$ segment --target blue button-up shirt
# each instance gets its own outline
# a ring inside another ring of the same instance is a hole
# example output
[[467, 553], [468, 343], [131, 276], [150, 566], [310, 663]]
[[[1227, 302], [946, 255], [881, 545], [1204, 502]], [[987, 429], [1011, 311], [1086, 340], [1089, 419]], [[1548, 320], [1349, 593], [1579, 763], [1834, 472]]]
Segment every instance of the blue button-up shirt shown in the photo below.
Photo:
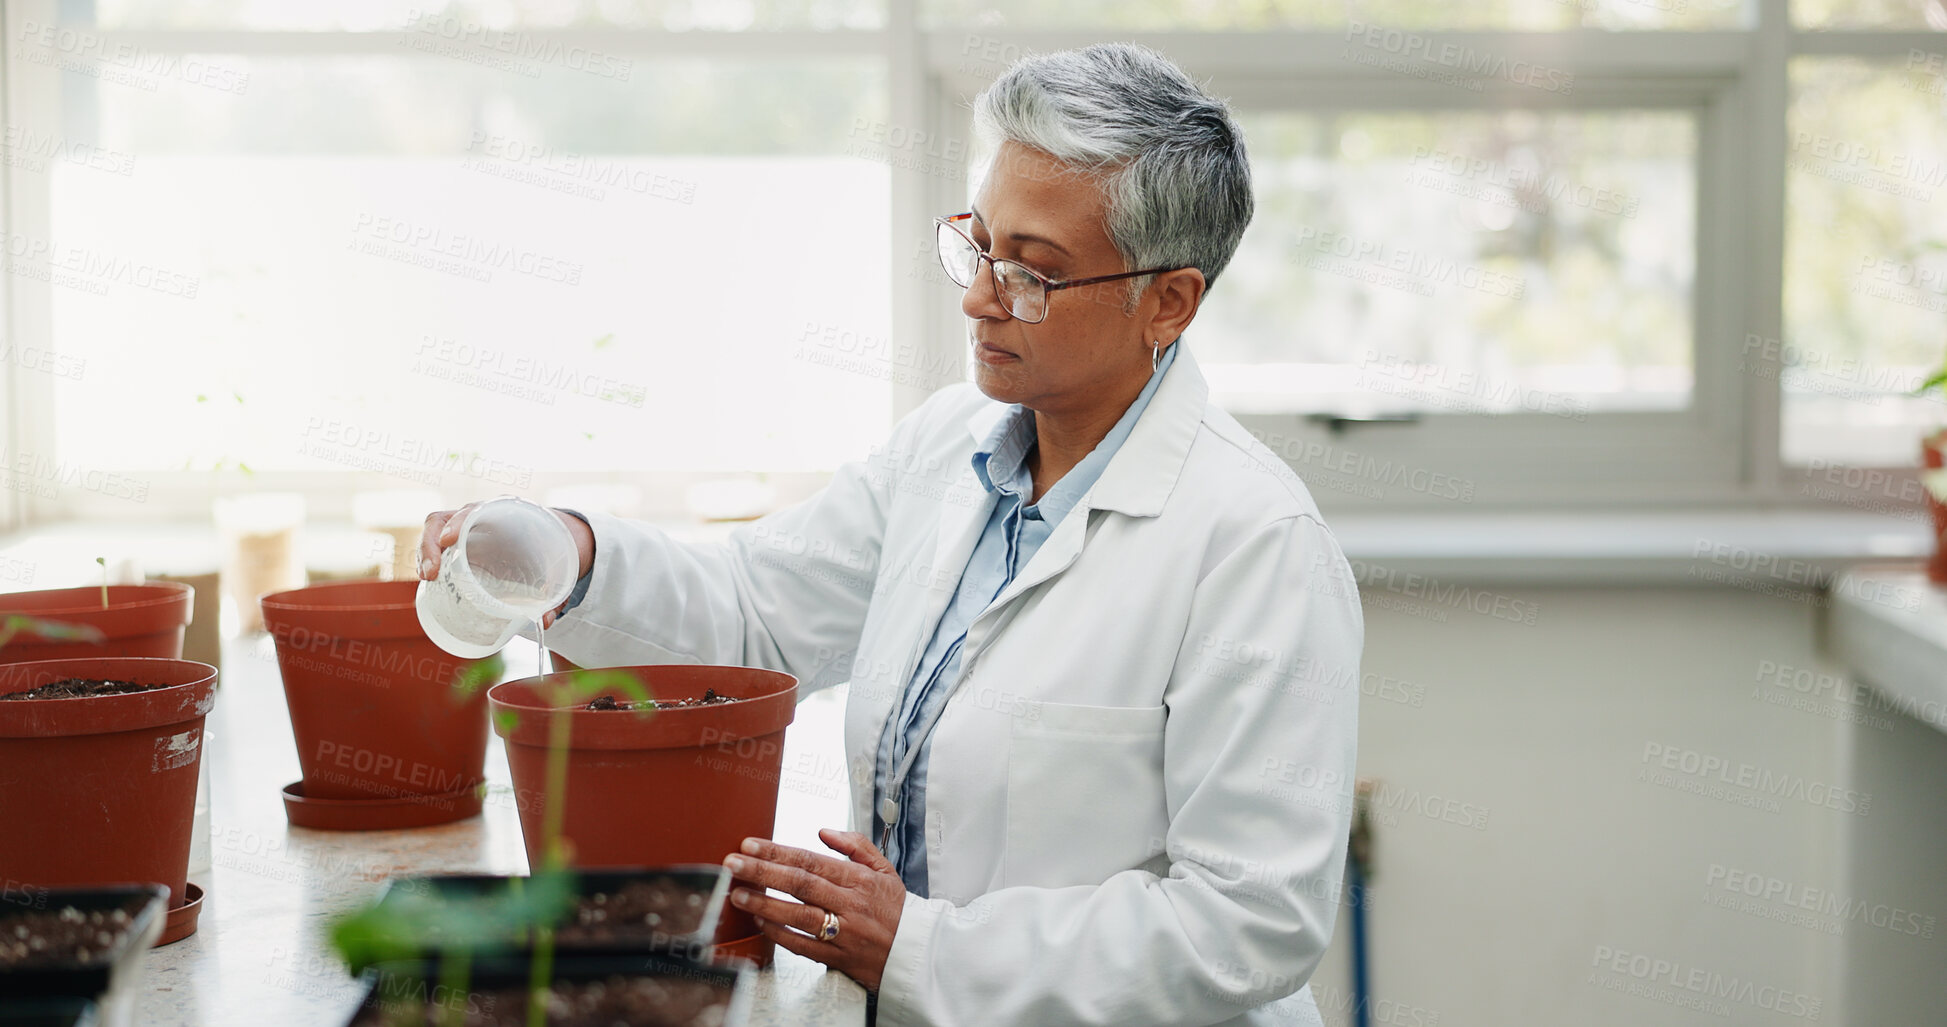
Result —
[[899, 816], [885, 853], [910, 891], [925, 898], [929, 891], [924, 838], [925, 800], [931, 724], [960, 673], [962, 648], [971, 624], [1015, 578], [1063, 518], [1094, 483], [1129, 434], [1174, 360], [1178, 345], [1170, 345], [1144, 388], [1100, 443], [1033, 504], [1028, 502], [1034, 486], [1026, 461], [1037, 440], [1034, 412], [1016, 404], [995, 426], [971, 458], [974, 472], [987, 493], [1000, 493], [958, 585], [903, 694], [898, 714], [890, 719], [880, 742], [874, 786], [871, 838], [876, 842], [885, 831], [878, 807], [907, 752], [916, 744], [920, 751], [899, 795]]

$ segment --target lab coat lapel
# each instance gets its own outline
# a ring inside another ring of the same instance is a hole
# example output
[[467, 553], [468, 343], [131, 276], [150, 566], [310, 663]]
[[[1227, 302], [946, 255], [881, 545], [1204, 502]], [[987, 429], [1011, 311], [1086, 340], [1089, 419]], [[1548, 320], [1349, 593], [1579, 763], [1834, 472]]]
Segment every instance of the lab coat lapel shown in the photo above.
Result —
[[[1075, 563], [1086, 541], [1093, 509], [1113, 510], [1135, 516], [1154, 516], [1161, 512], [1178, 479], [1201, 421], [1208, 396], [1207, 385], [1189, 352], [1182, 349], [1125, 440], [1094, 485], [1078, 501], [1013, 580], [970, 627], [966, 652], [969, 660], [982, 649], [992, 632], [982, 632], [983, 623], [1030, 589], [1062, 573]], [[970, 418], [968, 427], [982, 437], [1004, 407], [997, 404]], [[962, 549], [952, 553], [958, 561], [940, 566], [964, 567], [986, 519], [982, 516]]]
[[1178, 480], [1203, 419], [1208, 400], [1208, 386], [1191, 352], [1178, 340], [1179, 349], [1170, 368], [1129, 435], [1078, 508], [1106, 509], [1137, 517], [1160, 515]]
[[961, 572], [966, 566], [991, 514], [994, 496], [982, 488], [971, 466], [962, 466], [961, 477], [948, 493], [970, 495], [974, 501], [961, 505], [944, 503], [934, 557], [936, 581], [944, 582], [949, 578], [954, 579], [943, 587], [949, 593], [957, 583]]
[[[968, 495], [973, 500], [965, 504], [943, 503], [929, 586], [919, 622], [917, 637], [912, 640], [902, 681], [908, 680], [960, 583], [961, 578], [989, 518], [996, 498], [981, 487], [972, 467], [964, 465], [960, 477], [948, 494]], [[1005, 405], [996, 404], [982, 410], [968, 425], [1006, 412]]]
[[1075, 505], [1050, 534], [1026, 565], [977, 619], [976, 623], [988, 613], [1001, 609], [1022, 593], [1066, 570], [1078, 557], [1085, 539], [1090, 510], [1086, 497]]
[[[963, 465], [960, 477], [945, 494], [969, 496], [968, 503], [942, 502], [932, 563], [925, 573], [926, 586], [921, 591], [917, 622], [901, 620], [912, 633], [907, 639], [902, 667], [890, 690], [859, 706], [870, 726], [865, 737], [880, 739], [901, 704], [901, 696], [913, 678], [917, 666], [955, 591], [992, 510], [993, 498], [980, 485], [970, 464]], [[870, 804], [873, 788], [854, 788], [854, 825], [871, 825], [875, 820]], [[976, 420], [1007, 409], [996, 403], [976, 414]], [[924, 553], [924, 541], [916, 552]], [[852, 700], [859, 701], [856, 689]]]

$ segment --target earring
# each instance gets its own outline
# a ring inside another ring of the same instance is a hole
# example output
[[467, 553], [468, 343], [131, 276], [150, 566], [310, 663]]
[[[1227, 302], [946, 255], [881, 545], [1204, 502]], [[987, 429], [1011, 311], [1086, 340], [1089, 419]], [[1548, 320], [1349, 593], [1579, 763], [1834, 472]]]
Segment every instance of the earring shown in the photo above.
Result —
[[1162, 347], [1160, 339], [1152, 344], [1152, 375], [1158, 370], [1160, 365], [1160, 355]]

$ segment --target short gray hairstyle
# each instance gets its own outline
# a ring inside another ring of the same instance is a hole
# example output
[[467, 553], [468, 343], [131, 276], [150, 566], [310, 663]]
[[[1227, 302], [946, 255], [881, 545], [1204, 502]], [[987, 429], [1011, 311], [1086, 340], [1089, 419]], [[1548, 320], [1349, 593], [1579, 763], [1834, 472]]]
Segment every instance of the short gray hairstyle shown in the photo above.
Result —
[[[1113, 43], [1026, 57], [1012, 65], [972, 102], [976, 135], [991, 152], [1006, 140], [1037, 149], [1078, 170], [1102, 174], [1108, 235], [1125, 261], [1125, 269], [1194, 266], [1212, 284], [1233, 256], [1254, 209], [1245, 142], [1225, 103], [1203, 90], [1182, 70], [1155, 50], [1134, 43]], [[1129, 310], [1154, 276], [1143, 276], [1130, 282]]]

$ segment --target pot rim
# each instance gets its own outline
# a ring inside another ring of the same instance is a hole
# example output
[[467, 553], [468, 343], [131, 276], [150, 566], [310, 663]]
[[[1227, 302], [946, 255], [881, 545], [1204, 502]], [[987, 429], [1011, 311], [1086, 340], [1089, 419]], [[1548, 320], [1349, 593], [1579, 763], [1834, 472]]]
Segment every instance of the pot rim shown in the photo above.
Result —
[[[570, 749], [634, 749], [680, 747], [697, 744], [693, 738], [706, 730], [717, 731], [716, 741], [761, 737], [783, 731], [795, 718], [800, 681], [790, 674], [765, 668], [699, 664], [655, 664], [605, 668], [583, 668], [587, 671], [617, 671], [629, 673], [651, 685], [655, 676], [713, 677], [756, 682], [753, 695], [740, 696], [737, 703], [658, 710], [648, 717], [549, 704], [536, 694], [538, 682], [579, 672], [567, 671], [515, 679], [492, 686], [486, 694], [494, 713], [492, 729], [510, 745], [546, 745], [550, 714], [568, 709], [572, 722]], [[501, 724], [501, 710], [532, 715], [509, 727]]]
[[392, 612], [415, 609], [417, 604], [410, 594], [403, 601], [375, 603], [322, 603], [294, 601], [297, 596], [342, 589], [384, 586], [411, 585], [416, 593], [418, 583], [397, 580], [362, 579], [350, 581], [323, 582], [294, 589], [288, 589], [263, 593], [257, 600], [265, 610], [275, 610], [284, 614], [315, 612], [368, 613]]
[[[93, 735], [142, 730], [205, 718], [214, 705], [218, 668], [196, 661], [157, 657], [113, 657], [64, 658], [0, 665], [0, 680], [33, 674], [38, 668], [54, 675], [49, 681], [70, 677], [95, 677], [107, 680], [140, 676], [143, 669], [120, 666], [132, 663], [144, 664], [150, 671], [178, 667], [191, 679], [138, 692], [69, 698], [0, 701], [0, 738], [38, 738]], [[91, 670], [108, 665], [111, 670]]]
[[[158, 607], [190, 598], [195, 589], [183, 582], [151, 580], [138, 584], [109, 584], [110, 600], [108, 607], [104, 609], [99, 602], [100, 585], [90, 585], [0, 593], [0, 616], [23, 615], [52, 619], [61, 616], [81, 614], [101, 614]], [[9, 599], [20, 596], [47, 595], [62, 592], [76, 592], [77, 604], [72, 606], [37, 608], [10, 607]], [[117, 590], [129, 591], [134, 590], [153, 591], [158, 594], [118, 602], [114, 595]]]
[[[532, 691], [539, 681], [581, 673], [624, 672], [643, 677], [659, 673], [672, 674], [679, 672], [709, 676], [746, 676], [754, 678], [768, 678], [779, 687], [748, 697], [739, 697], [740, 701], [748, 702], [771, 697], [795, 689], [799, 682], [795, 675], [766, 668], [731, 665], [669, 663], [594, 668], [586, 667], [571, 671], [559, 671], [544, 675], [531, 675], [513, 679], [495, 685], [492, 691], [521, 686], [522, 690]], [[562, 708], [541, 702], [517, 702], [504, 697], [496, 697], [497, 703], [511, 708], [546, 712]], [[655, 711], [660, 715], [713, 709], [709, 706], [694, 706]], [[612, 711], [583, 711], [591, 713], [606, 713]]]

